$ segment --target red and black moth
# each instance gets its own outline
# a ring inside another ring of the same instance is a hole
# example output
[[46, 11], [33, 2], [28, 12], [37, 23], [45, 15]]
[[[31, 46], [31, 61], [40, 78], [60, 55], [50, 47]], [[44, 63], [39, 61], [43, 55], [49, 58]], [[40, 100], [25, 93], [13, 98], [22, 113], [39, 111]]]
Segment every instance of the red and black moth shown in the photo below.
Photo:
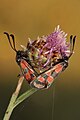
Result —
[[70, 39], [70, 52], [68, 58], [67, 56], [62, 58], [63, 59], [61, 59], [54, 65], [44, 72], [43, 72], [39, 74], [36, 72], [34, 68], [31, 64], [31, 62], [28, 57], [28, 49], [25, 51], [20, 50], [16, 50], [15, 43], [14, 35], [12, 34], [10, 34], [10, 35], [6, 32], [3, 33], [6, 34], [11, 47], [16, 53], [16, 61], [19, 66], [20, 66], [22, 74], [28, 83], [33, 87], [39, 89], [49, 88], [52, 84], [57, 76], [68, 67], [68, 61], [71, 56], [73, 53], [75, 41], [76, 36], [73, 37], [71, 34]]

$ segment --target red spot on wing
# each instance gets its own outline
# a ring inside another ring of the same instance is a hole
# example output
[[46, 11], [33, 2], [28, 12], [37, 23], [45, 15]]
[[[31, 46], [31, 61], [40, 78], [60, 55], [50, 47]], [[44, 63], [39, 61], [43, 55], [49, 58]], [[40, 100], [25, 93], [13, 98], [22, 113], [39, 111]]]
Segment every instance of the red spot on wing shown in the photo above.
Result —
[[30, 65], [24, 60], [22, 60], [22, 64], [25, 64], [23, 65], [29, 69], [29, 73], [31, 74], [35, 72], [32, 70]]
[[26, 67], [24, 63], [22, 61], [20, 64], [22, 69], [25, 69]]
[[41, 76], [40, 77], [39, 75], [38, 80], [43, 83], [45, 80], [46, 79]]
[[58, 73], [61, 71], [62, 71], [63, 66], [59, 64], [57, 65], [56, 66], [55, 72]]
[[48, 84], [49, 83], [52, 83], [54, 79], [52, 76], [49, 76], [47, 79]]
[[28, 65], [28, 63], [24, 60], [22, 60], [22, 63], [25, 64], [26, 68]]
[[27, 67], [28, 67], [28, 63], [24, 60], [21, 60], [20, 65], [21, 63], [21, 66], [23, 69]]
[[29, 73], [32, 74], [35, 72], [31, 69], [29, 69]]
[[26, 80], [30, 80], [31, 78], [30, 74], [28, 73], [27, 73], [24, 75]]

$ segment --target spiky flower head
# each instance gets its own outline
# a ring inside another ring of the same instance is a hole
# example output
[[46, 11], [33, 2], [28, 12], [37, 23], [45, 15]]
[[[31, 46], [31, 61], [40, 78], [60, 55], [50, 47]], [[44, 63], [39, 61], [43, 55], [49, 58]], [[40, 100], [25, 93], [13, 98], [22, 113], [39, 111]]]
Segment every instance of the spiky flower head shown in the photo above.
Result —
[[55, 28], [54, 32], [53, 32], [49, 35], [40, 37], [39, 39], [39, 37], [35, 40], [30, 40], [30, 38], [27, 46], [28, 53], [28, 57], [31, 63], [31, 64], [38, 73], [40, 73], [44, 71], [49, 69], [49, 68], [53, 66], [61, 59], [65, 58], [67, 56], [68, 58], [69, 45], [66, 41], [66, 38], [67, 34], [60, 29], [59, 25]]

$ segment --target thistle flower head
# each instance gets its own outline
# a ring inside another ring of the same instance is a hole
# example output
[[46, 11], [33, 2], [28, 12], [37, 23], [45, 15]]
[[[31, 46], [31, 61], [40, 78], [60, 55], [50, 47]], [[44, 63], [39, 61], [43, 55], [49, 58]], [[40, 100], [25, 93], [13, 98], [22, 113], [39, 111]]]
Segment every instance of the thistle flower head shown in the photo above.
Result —
[[29, 42], [27, 46], [28, 52], [28, 57], [31, 63], [31, 64], [38, 73], [40, 73], [46, 70], [47, 70], [55, 64], [61, 59], [66, 58], [64, 57], [68, 57], [68, 52], [66, 51], [69, 51], [69, 45], [66, 41], [66, 36], [68, 35], [64, 33], [66, 32], [64, 32], [59, 28], [59, 24], [55, 29], [54, 32], [53, 32], [49, 35], [40, 37], [39, 39], [39, 37], [35, 40], [33, 40], [33, 41], [29, 39]]

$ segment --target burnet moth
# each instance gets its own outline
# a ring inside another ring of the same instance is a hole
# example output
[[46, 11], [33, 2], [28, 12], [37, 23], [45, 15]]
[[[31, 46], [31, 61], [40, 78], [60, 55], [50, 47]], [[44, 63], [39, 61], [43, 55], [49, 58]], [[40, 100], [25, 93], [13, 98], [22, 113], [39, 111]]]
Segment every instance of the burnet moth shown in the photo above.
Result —
[[68, 61], [71, 56], [73, 53], [75, 42], [75, 40], [76, 36], [73, 37], [71, 34], [70, 39], [70, 49], [68, 57], [66, 56], [67, 57], [62, 57], [62, 59], [61, 59], [54, 65], [47, 70], [39, 74], [38, 75], [37, 70], [36, 72], [34, 68], [31, 64], [31, 61], [29, 60], [28, 53], [28, 49], [24, 50], [26, 51], [21, 50], [17, 50], [15, 45], [15, 41], [14, 36], [15, 35], [11, 34], [10, 35], [6, 32], [3, 33], [6, 34], [10, 45], [12, 49], [16, 52], [16, 61], [19, 66], [20, 66], [22, 75], [23, 75], [27, 82], [33, 87], [39, 89], [49, 88], [52, 84], [57, 76], [68, 67]]

